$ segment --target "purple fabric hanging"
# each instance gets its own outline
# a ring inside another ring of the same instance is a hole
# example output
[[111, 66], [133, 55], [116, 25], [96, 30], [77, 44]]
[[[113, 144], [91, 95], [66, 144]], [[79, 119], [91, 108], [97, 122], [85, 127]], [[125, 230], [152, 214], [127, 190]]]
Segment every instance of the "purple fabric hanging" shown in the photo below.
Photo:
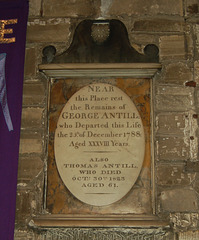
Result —
[[0, 0], [0, 240], [14, 240], [14, 230], [15, 210], [16, 200], [17, 171], [18, 161], [21, 117], [22, 99], [23, 76], [24, 72], [25, 41], [28, 12], [28, 0]]

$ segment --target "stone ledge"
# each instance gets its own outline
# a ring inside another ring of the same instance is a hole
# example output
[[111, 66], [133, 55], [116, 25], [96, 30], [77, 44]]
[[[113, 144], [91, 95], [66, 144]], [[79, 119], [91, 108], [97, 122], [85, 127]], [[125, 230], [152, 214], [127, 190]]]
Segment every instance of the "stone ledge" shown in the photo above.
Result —
[[118, 216], [112, 216], [114, 215], [108, 216], [88, 216], [80, 215], [82, 216], [66, 215], [46, 214], [33, 218], [34, 219], [30, 222], [30, 226], [39, 227], [139, 227], [150, 228], [169, 227], [169, 222], [158, 218], [157, 216], [151, 215], [136, 215], [124, 216], [126, 215]]
[[83, 63], [77, 64], [79, 63], [76, 63], [72, 64], [43, 64], [39, 65], [39, 70], [43, 72], [49, 77], [63, 78], [64, 77], [82, 77], [86, 76], [93, 77], [101, 77], [118, 76], [116, 77], [122, 76], [142, 78], [149, 78], [153, 77], [158, 70], [161, 69], [161, 64], [155, 63], [105, 63], [107, 64], [99, 63], [90, 63], [92, 64]]

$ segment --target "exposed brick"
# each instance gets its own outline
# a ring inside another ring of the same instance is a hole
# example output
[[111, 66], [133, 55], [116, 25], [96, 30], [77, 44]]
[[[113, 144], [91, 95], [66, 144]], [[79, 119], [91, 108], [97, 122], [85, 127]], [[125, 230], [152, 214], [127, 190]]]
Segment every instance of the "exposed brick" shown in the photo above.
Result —
[[25, 77], [31, 77], [36, 75], [36, 52], [35, 48], [26, 48], [25, 59], [25, 64], [24, 73]]
[[68, 39], [70, 34], [69, 27], [70, 27], [70, 23], [69, 19], [65, 18], [53, 18], [51, 19], [45, 20], [35, 19], [31, 21], [28, 22], [27, 35], [27, 41], [29, 42], [33, 42], [37, 43], [41, 42], [67, 42]]
[[186, 82], [193, 80], [193, 76], [192, 69], [185, 63], [179, 62], [177, 63], [171, 63], [167, 65], [163, 68], [161, 76], [162, 80], [166, 83], [184, 84]]
[[159, 160], [171, 160], [169, 161], [176, 160], [185, 160], [189, 159], [190, 156], [189, 155], [190, 149], [189, 144], [189, 140], [185, 138], [173, 137], [158, 137], [156, 144], [156, 146], [157, 156]]
[[189, 81], [185, 83], [185, 86], [190, 87], [196, 87], [196, 82], [192, 81]]
[[185, 8], [186, 12], [186, 15], [194, 15], [199, 13], [199, 4], [198, 0], [186, 0], [186, 10]]
[[156, 118], [156, 124], [157, 130], [156, 130], [158, 134], [165, 134], [184, 135], [185, 128], [188, 123], [188, 114], [186, 113], [179, 113], [173, 112], [175, 113], [162, 113], [157, 115]]
[[185, 40], [183, 35], [174, 35], [170, 36], [164, 36], [160, 37], [160, 42], [159, 46], [160, 54], [160, 59], [162, 60], [167, 59], [171, 60], [172, 59], [185, 59], [186, 52], [185, 49]]
[[162, 164], [157, 166], [157, 181], [158, 185], [170, 186], [174, 186], [178, 185], [182, 186], [186, 186], [191, 184], [195, 178], [195, 173], [184, 173], [185, 167], [184, 165], [170, 165]]
[[194, 190], [187, 188], [181, 188], [177, 189], [165, 190], [161, 192], [160, 200], [161, 204], [162, 211], [175, 212], [192, 212], [197, 211], [198, 207], [197, 198], [196, 194], [194, 191]]
[[134, 29], [134, 31], [159, 32], [183, 32], [184, 28], [184, 22], [179, 22], [166, 19], [156, 18], [158, 19], [152, 19], [154, 20], [149, 19], [139, 20], [134, 23], [133, 31]]
[[27, 157], [21, 157], [19, 158], [18, 171], [18, 183], [25, 183], [27, 184], [33, 180], [40, 172], [43, 168], [43, 163], [40, 157], [36, 156], [36, 157], [29, 156]]
[[35, 153], [41, 154], [42, 152], [42, 148], [43, 146], [42, 142], [42, 138], [41, 134], [37, 133], [30, 133], [26, 132], [26, 133], [21, 132], [20, 143], [20, 154]]
[[34, 83], [24, 83], [23, 88], [23, 106], [37, 106], [44, 105], [46, 96], [45, 97], [46, 92], [45, 91], [44, 84], [42, 83], [36, 82], [32, 82]]
[[120, 0], [115, 0], [109, 8], [109, 14], [111, 15], [115, 15], [128, 14], [129, 16], [134, 15], [157, 15], [161, 14], [174, 15], [183, 15], [183, 10], [182, 1], [178, 0], [176, 0], [174, 5], [172, 0], [166, 0], [168, 1], [162, 0], [153, 0], [149, 1], [141, 0], [126, 0], [122, 5]]
[[43, 124], [42, 125], [43, 119], [43, 115], [44, 109], [42, 108], [36, 108], [30, 107], [32, 108], [23, 108], [22, 111], [22, 117], [21, 128], [24, 129], [38, 128], [38, 129], [42, 128]]
[[51, 0], [45, 0], [43, 6], [43, 12], [44, 16], [51, 17], [58, 17], [62, 16], [73, 17], [82, 16], [86, 17], [95, 15], [97, 10], [98, 4], [96, 7], [95, 5], [95, 1], [89, 0], [72, 0], [74, 1], [68, 0], [55, 0], [57, 1]]

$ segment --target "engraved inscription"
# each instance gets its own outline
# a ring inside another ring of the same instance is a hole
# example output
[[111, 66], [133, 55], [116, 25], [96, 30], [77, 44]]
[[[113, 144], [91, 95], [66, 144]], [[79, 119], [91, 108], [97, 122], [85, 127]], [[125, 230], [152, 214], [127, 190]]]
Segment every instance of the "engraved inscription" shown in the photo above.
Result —
[[118, 88], [109, 84], [100, 83], [96, 84], [92, 84], [81, 89], [73, 95], [63, 108], [58, 121], [55, 136], [55, 158], [58, 170], [62, 180], [71, 193], [77, 198], [83, 202], [91, 205], [100, 206], [107, 205], [116, 202], [126, 195], [133, 186], [140, 172], [144, 158], [145, 144], [144, 130], [141, 118], [134, 104], [126, 94]]

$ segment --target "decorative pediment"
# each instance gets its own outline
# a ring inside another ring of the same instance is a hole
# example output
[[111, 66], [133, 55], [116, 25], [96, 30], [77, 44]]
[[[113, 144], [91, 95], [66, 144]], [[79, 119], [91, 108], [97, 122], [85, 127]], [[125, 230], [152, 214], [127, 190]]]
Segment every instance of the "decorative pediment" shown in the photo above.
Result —
[[143, 54], [134, 49], [129, 42], [127, 30], [125, 26], [121, 21], [117, 20], [85, 20], [80, 22], [75, 31], [73, 40], [71, 46], [65, 51], [61, 55], [56, 55], [56, 50], [54, 46], [48, 46], [43, 49], [43, 64], [50, 63], [159, 63], [159, 58], [158, 54], [159, 52], [158, 47], [152, 44], [146, 45], [143, 51]]

